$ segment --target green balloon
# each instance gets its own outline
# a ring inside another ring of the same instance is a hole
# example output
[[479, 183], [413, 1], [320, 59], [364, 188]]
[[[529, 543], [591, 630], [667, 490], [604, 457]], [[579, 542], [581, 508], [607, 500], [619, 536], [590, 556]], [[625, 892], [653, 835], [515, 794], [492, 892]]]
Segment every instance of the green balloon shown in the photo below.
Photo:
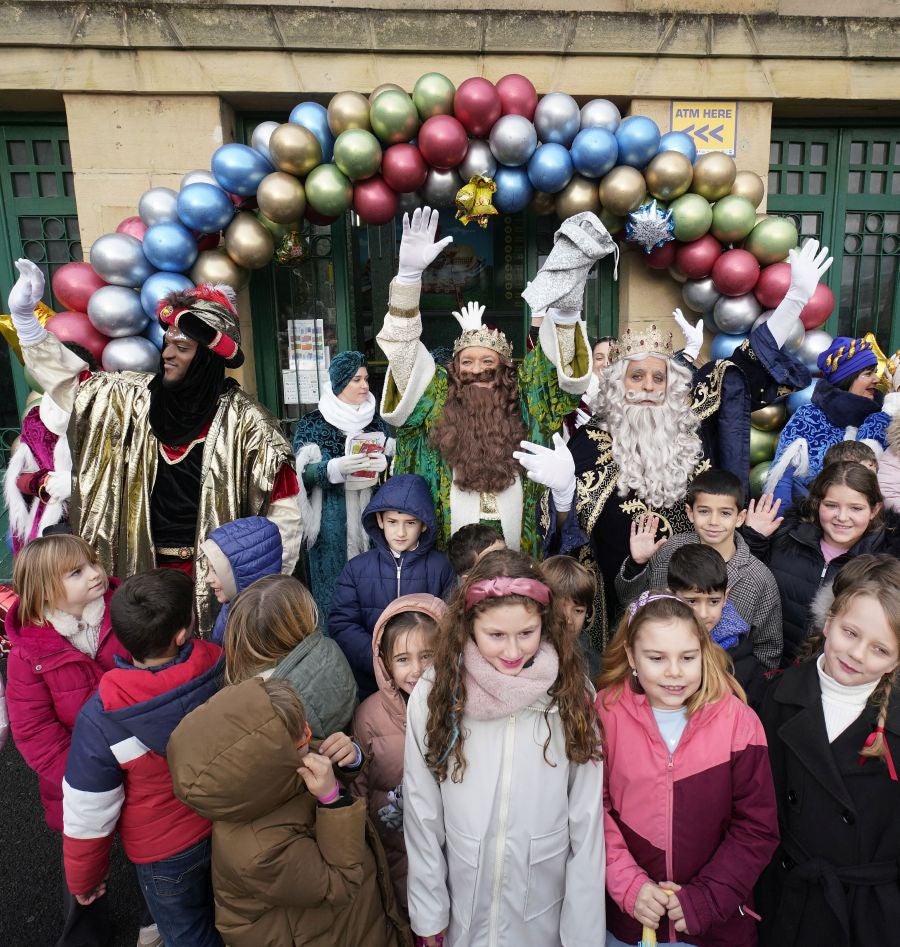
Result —
[[282, 240], [287, 234], [287, 233], [300, 228], [300, 222], [286, 225], [277, 223], [271, 220], [260, 211], [256, 211], [256, 216], [259, 221], [266, 229], [270, 231], [276, 240]]
[[778, 442], [780, 431], [763, 431], [750, 427], [750, 463], [754, 467], [773, 458]]
[[382, 150], [377, 138], [371, 132], [357, 128], [343, 131], [334, 142], [334, 162], [343, 174], [352, 180], [360, 180], [371, 177], [379, 170], [382, 158]]
[[435, 72], [431, 72], [420, 77], [417, 81], [413, 91], [412, 98], [421, 121], [433, 116], [444, 114], [452, 115], [455, 92], [455, 86], [445, 75]]
[[386, 145], [409, 142], [416, 134], [420, 124], [417, 110], [411, 98], [404, 92], [396, 90], [388, 90], [378, 95], [370, 107], [370, 121], [372, 129], [382, 143]]
[[771, 461], [766, 460], [752, 467], [749, 476], [749, 482], [751, 495], [753, 499], [758, 500], [763, 492], [765, 482], [768, 476]]
[[329, 163], [320, 165], [311, 171], [305, 181], [306, 201], [320, 214], [331, 217], [339, 216], [351, 206], [353, 190], [350, 180], [334, 165]]
[[736, 243], [744, 239], [753, 229], [756, 223], [756, 212], [751, 202], [744, 197], [729, 195], [717, 200], [712, 211], [712, 223], [709, 231], [723, 243]]
[[688, 242], [698, 239], [703, 236], [709, 231], [713, 218], [713, 210], [706, 198], [694, 193], [687, 193], [671, 202], [669, 207], [675, 225], [673, 233], [676, 240]]
[[753, 254], [762, 266], [785, 260], [790, 249], [796, 247], [798, 240], [798, 232], [793, 222], [786, 218], [778, 217], [770, 217], [761, 221], [754, 227], [745, 241], [744, 248]]

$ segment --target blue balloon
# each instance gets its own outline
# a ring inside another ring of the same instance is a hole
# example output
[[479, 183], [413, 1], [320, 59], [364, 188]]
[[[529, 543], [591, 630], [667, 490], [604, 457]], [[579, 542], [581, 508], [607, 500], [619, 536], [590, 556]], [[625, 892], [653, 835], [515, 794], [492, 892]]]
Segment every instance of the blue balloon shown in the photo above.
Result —
[[598, 178], [603, 176], [615, 166], [618, 156], [618, 143], [615, 135], [606, 128], [590, 127], [581, 130], [573, 141], [570, 150], [574, 167], [581, 174], [587, 177]]
[[660, 141], [660, 131], [655, 122], [648, 117], [637, 115], [624, 118], [615, 133], [618, 144], [618, 164], [631, 166], [641, 170], [657, 153]]
[[145, 329], [143, 330], [142, 335], [150, 341], [161, 351], [164, 346], [164, 334], [165, 330], [156, 318], [151, 318]]
[[710, 347], [710, 355], [713, 360], [724, 359], [729, 358], [736, 348], [749, 338], [749, 334], [731, 334], [719, 332], [712, 340]]
[[214, 233], [227, 227], [234, 215], [235, 207], [231, 199], [223, 189], [208, 183], [196, 183], [185, 186], [179, 193], [176, 206], [179, 219], [187, 228], [202, 233]]
[[814, 389], [815, 389], [818, 379], [814, 378], [810, 385], [805, 388], [790, 394], [787, 399], [786, 404], [788, 414], [791, 415], [799, 408], [804, 405], [810, 403]]
[[494, 177], [497, 188], [493, 201], [496, 208], [502, 213], [514, 213], [524, 210], [532, 199], [534, 192], [528, 173], [524, 167], [511, 167], [499, 165]]
[[212, 156], [211, 169], [216, 180], [225, 191], [242, 196], [251, 196], [255, 194], [259, 184], [263, 178], [274, 170], [274, 166], [261, 154], [249, 146], [237, 143], [229, 143], [218, 148]]
[[194, 284], [188, 277], [180, 273], [163, 271], [155, 273], [146, 280], [141, 288], [140, 299], [142, 307], [151, 321], [156, 321], [156, 311], [159, 301], [172, 292], [180, 292], [192, 288]]
[[143, 239], [144, 256], [159, 270], [179, 273], [188, 270], [195, 263], [198, 253], [197, 243], [191, 232], [181, 224], [173, 223], [161, 223], [148, 228]]
[[690, 160], [693, 165], [697, 157], [697, 151], [696, 146], [691, 136], [683, 132], [675, 131], [671, 131], [661, 136], [658, 149], [658, 153], [669, 151], [676, 151], [682, 154]]
[[290, 122], [306, 128], [315, 135], [321, 147], [323, 158], [323, 163], [331, 162], [333, 157], [333, 149], [335, 138], [330, 129], [327, 117], [327, 108], [317, 103], [309, 101], [297, 104], [288, 117]]
[[556, 143], [548, 143], [539, 145], [528, 162], [528, 177], [536, 190], [547, 193], [556, 193], [562, 190], [570, 181], [574, 172], [573, 163], [570, 153], [563, 145]]

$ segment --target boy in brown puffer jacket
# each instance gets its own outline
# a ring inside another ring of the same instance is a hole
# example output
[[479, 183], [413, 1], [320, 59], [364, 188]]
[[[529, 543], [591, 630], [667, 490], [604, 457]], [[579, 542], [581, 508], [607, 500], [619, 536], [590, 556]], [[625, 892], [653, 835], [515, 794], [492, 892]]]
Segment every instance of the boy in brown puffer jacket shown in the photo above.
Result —
[[330, 760], [309, 747], [310, 734], [299, 699], [286, 682], [251, 679], [225, 689], [184, 719], [169, 739], [167, 754], [177, 796], [213, 822], [212, 872], [217, 926], [229, 947], [406, 947], [411, 941], [407, 928], [397, 913], [382, 849], [367, 820], [365, 802], [353, 799], [336, 781]]

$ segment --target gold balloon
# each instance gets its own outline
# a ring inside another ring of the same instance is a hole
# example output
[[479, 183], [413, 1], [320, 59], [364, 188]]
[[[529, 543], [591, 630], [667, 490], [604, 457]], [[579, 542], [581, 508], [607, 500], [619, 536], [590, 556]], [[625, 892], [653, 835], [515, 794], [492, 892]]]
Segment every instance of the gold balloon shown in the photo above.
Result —
[[766, 406], [751, 413], [751, 425], [758, 430], [768, 432], [780, 430], [784, 426], [787, 416], [787, 411], [786, 404], [782, 402]]
[[535, 192], [535, 193], [528, 207], [538, 215], [543, 216], [555, 213], [555, 203], [556, 195], [543, 192]]
[[637, 209], [646, 197], [646, 183], [641, 172], [634, 168], [622, 165], [614, 168], [599, 181], [599, 196], [602, 207], [617, 216], [624, 216]]
[[327, 118], [330, 130], [336, 137], [347, 129], [356, 128], [370, 131], [369, 112], [369, 100], [358, 92], [346, 91], [337, 94], [331, 100], [327, 108]]
[[698, 158], [693, 167], [693, 180], [690, 190], [704, 197], [709, 201], [715, 201], [730, 193], [736, 177], [736, 167], [734, 161], [731, 157], [720, 152], [711, 152]]
[[373, 103], [378, 96], [383, 92], [393, 90], [404, 92], [407, 91], [397, 84], [388, 82], [389, 83], [384, 83], [376, 87], [369, 96], [369, 104]]
[[686, 193], [691, 184], [693, 175], [693, 166], [686, 156], [676, 151], [667, 151], [654, 156], [644, 171], [648, 191], [659, 200], [670, 201]]
[[597, 213], [600, 208], [597, 183], [579, 174], [575, 174], [566, 186], [557, 194], [555, 204], [557, 214], [562, 221], [575, 214], [586, 211]]
[[236, 264], [251, 269], [257, 269], [269, 264], [274, 253], [274, 237], [256, 218], [252, 213], [241, 212], [236, 215], [224, 234], [226, 252]]
[[261, 212], [257, 212], [257, 218], [263, 226], [270, 231], [277, 242], [283, 239], [288, 233], [301, 230], [302, 225], [302, 217], [284, 224], [273, 222]]
[[195, 284], [206, 283], [213, 285], [221, 283], [227, 284], [237, 291], [243, 288], [249, 280], [249, 270], [235, 263], [224, 249], [219, 248], [201, 252], [189, 274], [191, 279]]
[[615, 235], [624, 229], [627, 221], [624, 216], [617, 215], [602, 207], [598, 215], [601, 222], [611, 235]]
[[752, 171], [745, 170], [737, 172], [730, 194], [746, 198], [756, 209], [761, 204], [765, 194], [765, 186], [761, 177]]
[[302, 183], [295, 176], [279, 171], [268, 174], [259, 184], [256, 196], [259, 208], [266, 217], [278, 224], [285, 224], [302, 219], [306, 209], [306, 199]]
[[285, 122], [273, 131], [269, 141], [269, 149], [273, 164], [280, 170], [301, 177], [306, 175], [323, 161], [322, 150], [318, 140], [312, 132], [302, 126]]

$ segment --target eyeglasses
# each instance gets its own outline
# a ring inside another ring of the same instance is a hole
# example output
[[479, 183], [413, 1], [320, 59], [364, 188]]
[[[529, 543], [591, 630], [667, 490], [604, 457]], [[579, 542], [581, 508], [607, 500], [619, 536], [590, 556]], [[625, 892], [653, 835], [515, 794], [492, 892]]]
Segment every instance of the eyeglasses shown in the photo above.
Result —
[[308, 745], [312, 738], [312, 733], [308, 723], [305, 726], [304, 736], [296, 743], [296, 749], [298, 750], [302, 749]]

